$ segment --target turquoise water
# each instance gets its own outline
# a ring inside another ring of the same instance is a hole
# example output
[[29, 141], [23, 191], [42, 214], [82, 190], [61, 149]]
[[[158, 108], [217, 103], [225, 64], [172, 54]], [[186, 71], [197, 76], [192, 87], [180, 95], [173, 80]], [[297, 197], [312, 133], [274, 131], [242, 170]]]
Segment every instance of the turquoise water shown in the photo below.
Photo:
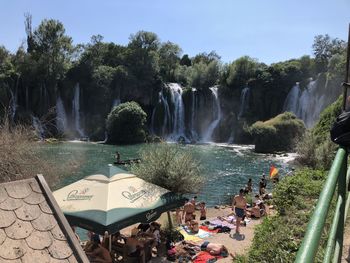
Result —
[[[202, 174], [205, 182], [201, 192], [197, 194], [199, 201], [205, 201], [209, 207], [219, 204], [225, 204], [229, 203], [233, 195], [246, 185], [248, 178], [252, 178], [254, 192], [258, 192], [258, 182], [263, 172], [268, 175], [270, 167], [273, 163], [280, 171], [280, 175], [286, 174], [290, 169], [289, 165], [280, 158], [269, 155], [263, 155], [254, 153], [251, 146], [225, 145], [187, 145], [181, 146], [184, 151], [190, 151], [196, 160], [200, 163]], [[100, 173], [108, 175], [109, 171], [108, 164], [113, 163], [115, 151], [119, 151], [122, 159], [138, 158], [141, 150], [149, 148], [149, 144], [144, 144], [124, 146], [115, 146], [91, 143], [73, 142], [66, 142], [55, 144], [45, 144], [41, 146], [43, 153], [63, 165], [76, 168], [61, 176], [60, 182], [51, 190], [55, 190], [78, 180], [88, 175]], [[269, 190], [272, 186], [269, 181], [268, 188]]]

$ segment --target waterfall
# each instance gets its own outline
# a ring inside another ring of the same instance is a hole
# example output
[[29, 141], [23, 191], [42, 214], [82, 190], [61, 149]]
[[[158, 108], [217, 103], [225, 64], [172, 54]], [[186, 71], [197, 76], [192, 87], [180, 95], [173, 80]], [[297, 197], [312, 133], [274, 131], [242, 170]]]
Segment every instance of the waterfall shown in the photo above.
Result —
[[117, 99], [114, 99], [112, 105], [112, 109], [117, 106], [121, 103], [121, 100], [119, 98], [115, 98]]
[[45, 129], [41, 122], [39, 118], [32, 115], [31, 118], [32, 116], [32, 124], [35, 129], [36, 132], [40, 139], [40, 140], [44, 140], [45, 130]]
[[290, 111], [294, 113], [297, 117], [303, 120], [307, 128], [311, 128], [317, 121], [321, 112], [340, 95], [342, 89], [336, 89], [328, 87], [328, 81], [325, 82], [325, 85], [319, 83], [319, 79], [309, 81], [306, 88], [302, 89], [297, 83], [290, 91], [287, 96], [286, 100], [284, 104], [284, 111]]
[[57, 97], [56, 106], [56, 122], [57, 130], [61, 133], [65, 133], [67, 129], [67, 117], [62, 100], [60, 96]]
[[79, 134], [80, 137], [86, 137], [80, 125], [80, 90], [79, 83], [77, 83], [75, 87], [75, 91], [74, 96], [72, 103], [72, 114], [75, 121], [75, 129]]
[[17, 103], [17, 89], [14, 94], [13, 92], [10, 88], [11, 99], [10, 100], [10, 116], [12, 121], [14, 121], [16, 113], [17, 107], [18, 106]]
[[247, 86], [242, 90], [240, 98], [240, 105], [238, 117], [239, 118], [243, 117], [247, 110], [248, 110], [249, 106], [249, 102], [250, 88]]
[[154, 130], [155, 124], [154, 125], [157, 108], [157, 105], [162, 105], [164, 110], [163, 122], [162, 124], [161, 131], [161, 135], [163, 136], [167, 135], [166, 134], [169, 130], [170, 118], [171, 120], [170, 110], [167, 99], [166, 98], [163, 92], [163, 88], [158, 94], [158, 102], [155, 106], [152, 113], [151, 122], [152, 133], [154, 134], [155, 132], [155, 128]]
[[289, 111], [295, 113], [297, 113], [299, 104], [298, 101], [301, 92], [300, 89], [299, 82], [297, 82], [289, 92], [284, 103], [283, 110], [285, 111]]
[[180, 85], [176, 83], [169, 83], [168, 86], [170, 89], [172, 102], [174, 106], [173, 119], [173, 131], [171, 135], [171, 138], [177, 140], [180, 136], [185, 137], [184, 130], [185, 132], [185, 125], [184, 120], [185, 118], [184, 105], [182, 97], [182, 89]]
[[194, 88], [192, 88], [191, 97], [191, 123], [190, 127], [191, 131], [191, 136], [193, 141], [197, 139], [198, 137], [198, 133], [196, 132], [195, 125], [196, 107], [197, 102], [196, 97], [196, 89]]
[[213, 120], [208, 127], [201, 141], [208, 142], [212, 141], [212, 136], [215, 129], [218, 125], [221, 119], [221, 110], [220, 101], [218, 95], [218, 88], [216, 87], [211, 87], [210, 89], [212, 92], [212, 94], [214, 102], [213, 108], [214, 112], [214, 118]]

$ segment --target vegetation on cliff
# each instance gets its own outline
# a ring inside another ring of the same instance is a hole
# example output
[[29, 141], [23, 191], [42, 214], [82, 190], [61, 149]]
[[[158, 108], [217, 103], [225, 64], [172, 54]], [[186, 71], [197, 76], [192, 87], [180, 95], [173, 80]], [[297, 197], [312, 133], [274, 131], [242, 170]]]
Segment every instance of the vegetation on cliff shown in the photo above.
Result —
[[119, 105], [113, 108], [109, 114], [106, 123], [108, 139], [107, 142], [111, 143], [124, 144], [139, 143], [144, 142], [146, 138], [145, 125], [147, 115], [142, 109], [136, 102], [127, 102]]
[[[296, 81], [301, 82], [301, 86], [305, 86], [310, 77], [316, 78], [319, 72], [328, 71], [328, 80], [337, 81], [345, 60], [344, 41], [331, 38], [327, 35], [315, 37], [313, 47], [315, 58], [308, 56], [268, 65], [246, 56], [226, 64], [221, 61], [219, 56], [216, 52], [200, 53], [192, 57], [184, 53], [178, 45], [169, 41], [162, 42], [154, 32], [140, 31], [130, 36], [130, 41], [125, 45], [104, 41], [101, 35], [92, 36], [89, 43], [74, 45], [71, 37], [67, 35], [63, 24], [59, 21], [51, 19], [44, 20], [36, 27], [32, 26], [31, 16], [27, 15], [25, 20], [27, 43], [12, 54], [4, 47], [0, 46], [0, 102], [8, 107], [17, 96], [17, 110], [13, 119], [31, 122], [30, 115], [41, 117], [55, 107], [59, 96], [67, 113], [73, 109], [74, 85], [80, 83], [80, 111], [83, 116], [79, 119], [89, 136], [93, 135], [95, 139], [104, 139], [105, 119], [111, 108], [115, 99], [138, 102], [149, 117], [157, 103], [158, 93], [165, 82], [177, 82], [188, 88], [193, 88], [205, 92], [213, 85], [220, 84], [219, 91], [224, 123], [251, 124], [258, 120], [265, 120], [277, 115], [282, 111], [284, 99]], [[237, 122], [242, 89], [248, 84], [251, 89], [251, 93], [247, 109]], [[50, 126], [50, 133], [55, 134], [54, 114]], [[225, 138], [232, 133], [222, 133]]]
[[289, 151], [293, 149], [296, 143], [296, 139], [302, 136], [305, 131], [304, 123], [293, 114], [294, 113], [287, 112], [280, 114], [273, 118], [264, 122], [260, 121], [257, 122], [252, 125], [249, 130], [253, 137], [256, 152], [265, 153], [269, 153], [279, 151]]

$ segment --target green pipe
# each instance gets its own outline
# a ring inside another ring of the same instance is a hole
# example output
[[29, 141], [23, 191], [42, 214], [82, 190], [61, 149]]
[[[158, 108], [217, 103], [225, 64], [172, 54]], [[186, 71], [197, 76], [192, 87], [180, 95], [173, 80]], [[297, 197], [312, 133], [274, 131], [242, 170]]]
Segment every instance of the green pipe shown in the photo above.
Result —
[[347, 160], [346, 158], [343, 164], [343, 171], [340, 175], [339, 179], [338, 180], [338, 193], [340, 201], [340, 206], [339, 210], [340, 218], [337, 228], [337, 232], [335, 248], [334, 252], [333, 261], [335, 263], [340, 262], [342, 253], [343, 246], [343, 242], [345, 223], [345, 203], [347, 190], [346, 179], [346, 172]]
[[323, 189], [318, 200], [317, 205], [308, 225], [306, 233], [298, 252], [295, 262], [298, 263], [308, 263], [313, 262], [318, 249], [318, 247], [328, 212], [331, 201], [334, 193], [338, 177], [343, 167], [344, 158], [346, 161], [347, 154], [346, 150], [342, 148], [339, 148], [329, 173]]
[[[327, 263], [331, 262], [332, 257], [335, 246], [337, 229], [340, 217], [340, 212], [341, 203], [343, 202], [342, 198], [338, 198], [335, 209], [335, 212], [330, 231], [327, 243], [325, 255], [323, 261], [323, 263]], [[346, 207], [345, 205], [345, 218], [347, 217], [347, 213], [350, 200], [350, 195], [348, 195]], [[348, 169], [346, 175], [346, 186], [349, 181], [350, 173], [350, 169]], [[341, 176], [343, 176], [344, 170], [343, 168]], [[345, 158], [345, 162], [346, 164], [346, 160]]]

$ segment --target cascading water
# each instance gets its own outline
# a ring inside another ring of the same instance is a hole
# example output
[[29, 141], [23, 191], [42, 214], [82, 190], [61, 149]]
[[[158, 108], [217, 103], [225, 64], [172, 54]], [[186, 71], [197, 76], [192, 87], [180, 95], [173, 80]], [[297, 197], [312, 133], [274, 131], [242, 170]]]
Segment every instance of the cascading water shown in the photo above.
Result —
[[243, 117], [247, 110], [248, 110], [249, 106], [249, 102], [250, 88], [247, 86], [242, 90], [240, 98], [240, 105], [238, 117], [239, 118]]
[[173, 130], [171, 136], [170, 134], [170, 139], [174, 139], [176, 140], [181, 137], [185, 137], [185, 124], [184, 120], [185, 118], [184, 105], [182, 97], [182, 89], [180, 85], [176, 83], [169, 83], [168, 86], [170, 89], [172, 102], [174, 106], [173, 119]]
[[35, 129], [36, 132], [40, 139], [40, 140], [44, 140], [45, 133], [45, 129], [41, 122], [39, 118], [32, 115], [31, 118], [32, 116], [32, 124]]
[[75, 130], [79, 133], [80, 137], [86, 137], [83, 130], [80, 125], [80, 90], [79, 83], [77, 83], [75, 87], [75, 91], [73, 100], [72, 105], [72, 113], [75, 123]]
[[300, 89], [299, 82], [297, 82], [293, 87], [288, 94], [284, 103], [283, 110], [285, 111], [289, 111], [297, 114], [299, 101], [298, 100], [300, 96], [301, 91]]
[[198, 138], [198, 133], [196, 132], [195, 125], [196, 107], [197, 106], [196, 93], [197, 90], [194, 88], [193, 87], [191, 94], [191, 126], [190, 124], [191, 134], [192, 140], [197, 140]]
[[14, 121], [16, 113], [17, 107], [17, 89], [14, 94], [13, 91], [10, 89], [11, 98], [10, 103], [10, 116], [12, 121]]
[[218, 95], [218, 88], [216, 87], [211, 87], [210, 89], [212, 92], [212, 94], [214, 102], [213, 106], [214, 114], [214, 118], [212, 122], [211, 122], [204, 135], [202, 138], [202, 141], [207, 142], [211, 142], [212, 140], [212, 136], [215, 129], [218, 125], [220, 123], [221, 117], [221, 110], [220, 101]]
[[67, 117], [62, 100], [60, 96], [57, 97], [56, 106], [56, 122], [57, 130], [61, 133], [65, 133], [67, 130]]
[[117, 106], [121, 103], [121, 100], [119, 98], [115, 98], [117, 99], [114, 99], [112, 105], [112, 109]]
[[290, 111], [294, 113], [299, 118], [303, 120], [307, 128], [311, 128], [316, 122], [319, 118], [320, 113], [341, 94], [341, 89], [337, 89], [328, 87], [328, 81], [325, 82], [325, 84], [319, 83], [319, 79], [314, 80], [316, 81], [311, 80], [307, 86], [307, 87], [303, 89], [297, 84], [292, 88], [287, 96], [286, 100], [284, 104], [284, 111]]
[[157, 110], [157, 105], [161, 105], [163, 107], [164, 113], [162, 125], [161, 130], [161, 135], [164, 136], [166, 135], [169, 130], [169, 123], [171, 118], [170, 109], [166, 98], [163, 92], [163, 88], [158, 94], [158, 103], [154, 108], [152, 114], [151, 124], [152, 128], [152, 132], [155, 133], [155, 121]]

